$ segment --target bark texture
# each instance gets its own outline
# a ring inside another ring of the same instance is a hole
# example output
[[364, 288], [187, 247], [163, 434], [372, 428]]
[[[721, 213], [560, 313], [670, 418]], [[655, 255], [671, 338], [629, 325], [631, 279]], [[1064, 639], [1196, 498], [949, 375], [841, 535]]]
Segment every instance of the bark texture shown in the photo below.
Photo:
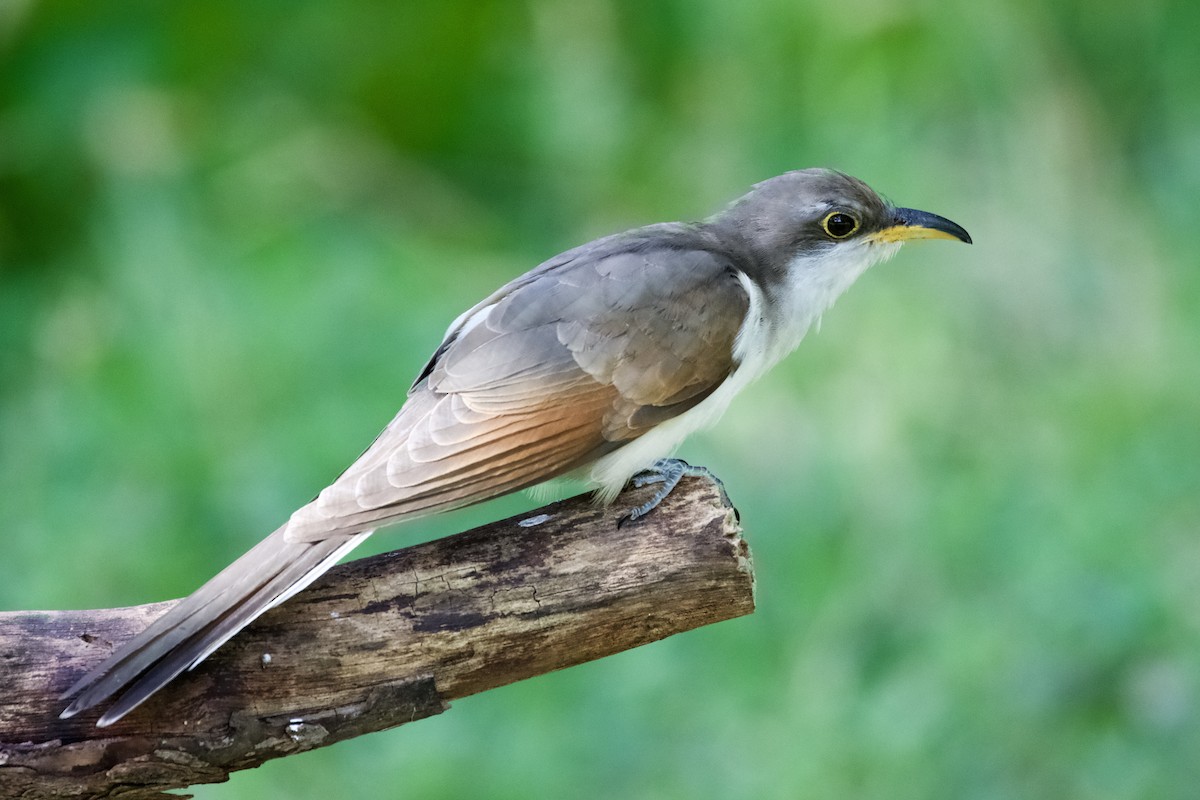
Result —
[[734, 512], [710, 479], [687, 479], [649, 517], [618, 528], [621, 513], [647, 499], [650, 489], [626, 492], [611, 509], [598, 508], [581, 496], [450, 537], [339, 566], [301, 594], [263, 616], [215, 654], [112, 727], [95, 729], [96, 711], [60, 721], [58, 695], [81, 674], [175, 602], [116, 609], [0, 613], [0, 797], [161, 797], [164, 790], [223, 780], [234, 770], [441, 713], [451, 700], [648, 643], [693, 628], [753, 611], [753, 572]]

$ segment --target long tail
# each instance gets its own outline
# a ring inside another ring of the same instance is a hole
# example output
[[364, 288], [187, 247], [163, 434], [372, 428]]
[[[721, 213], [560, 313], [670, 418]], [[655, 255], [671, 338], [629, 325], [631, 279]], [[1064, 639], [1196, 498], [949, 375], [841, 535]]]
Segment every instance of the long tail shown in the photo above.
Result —
[[65, 719], [102, 702], [114, 694], [125, 691], [97, 722], [102, 727], [115, 723], [183, 671], [198, 664], [258, 616], [306, 587], [371, 534], [371, 530], [310, 542], [286, 541], [283, 527], [266, 538], [112, 654], [62, 695], [62, 699], [75, 698], [59, 716]]

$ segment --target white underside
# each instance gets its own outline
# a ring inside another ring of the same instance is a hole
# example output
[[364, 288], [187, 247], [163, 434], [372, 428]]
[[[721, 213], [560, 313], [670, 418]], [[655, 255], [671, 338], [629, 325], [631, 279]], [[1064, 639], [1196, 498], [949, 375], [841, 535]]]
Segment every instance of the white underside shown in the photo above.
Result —
[[589, 470], [589, 479], [597, 488], [599, 499], [607, 503], [616, 496], [632, 476], [650, 467], [656, 460], [670, 456], [688, 435], [715, 423], [740, 391], [756, 380], [798, 346], [809, 329], [845, 290], [870, 266], [891, 257], [899, 248], [899, 243], [884, 244], [863, 239], [853, 243], [842, 243], [832, 248], [821, 258], [798, 259], [788, 266], [789, 280], [768, 298], [759, 287], [743, 274], [738, 276], [749, 297], [749, 307], [746, 319], [735, 340], [734, 355], [738, 366], [714, 392], [693, 408], [662, 424], [618, 450], [598, 460]]
[[189, 664], [188, 670], [192, 670], [230, 639], [263, 614], [281, 604], [306, 588], [339, 562], [344, 556], [367, 539], [375, 531], [367, 530], [354, 535], [320, 562], [312, 569], [252, 616], [240, 627], [232, 631], [227, 635], [213, 642]]

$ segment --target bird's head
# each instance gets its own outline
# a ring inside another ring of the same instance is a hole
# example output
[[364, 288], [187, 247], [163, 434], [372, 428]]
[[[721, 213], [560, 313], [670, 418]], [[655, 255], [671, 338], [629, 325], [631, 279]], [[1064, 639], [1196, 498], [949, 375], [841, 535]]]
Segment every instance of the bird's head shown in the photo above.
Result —
[[972, 243], [966, 229], [944, 217], [910, 208], [893, 206], [858, 178], [825, 168], [792, 171], [762, 182], [715, 217], [709, 223], [743, 241], [762, 271], [756, 277], [767, 289], [808, 276], [806, 280], [829, 284], [835, 296], [871, 265], [891, 256], [903, 242], [915, 239], [943, 238]]

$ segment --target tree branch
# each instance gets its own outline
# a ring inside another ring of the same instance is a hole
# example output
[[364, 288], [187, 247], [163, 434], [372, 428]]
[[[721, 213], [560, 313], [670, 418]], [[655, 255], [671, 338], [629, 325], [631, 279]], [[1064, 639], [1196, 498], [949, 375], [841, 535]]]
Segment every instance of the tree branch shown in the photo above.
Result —
[[151, 798], [170, 788], [225, 780], [231, 771], [443, 712], [451, 700], [641, 645], [695, 627], [752, 612], [753, 578], [748, 551], [732, 512], [709, 479], [688, 479], [648, 518], [617, 528], [620, 511], [644, 502], [649, 490], [630, 491], [611, 509], [598, 508], [581, 496], [451, 537], [339, 566], [302, 593], [262, 617], [206, 661], [109, 729], [95, 729], [96, 712], [60, 721], [58, 695], [89, 668], [174, 603], [88, 611], [12, 612], [0, 613], [0, 796]]

